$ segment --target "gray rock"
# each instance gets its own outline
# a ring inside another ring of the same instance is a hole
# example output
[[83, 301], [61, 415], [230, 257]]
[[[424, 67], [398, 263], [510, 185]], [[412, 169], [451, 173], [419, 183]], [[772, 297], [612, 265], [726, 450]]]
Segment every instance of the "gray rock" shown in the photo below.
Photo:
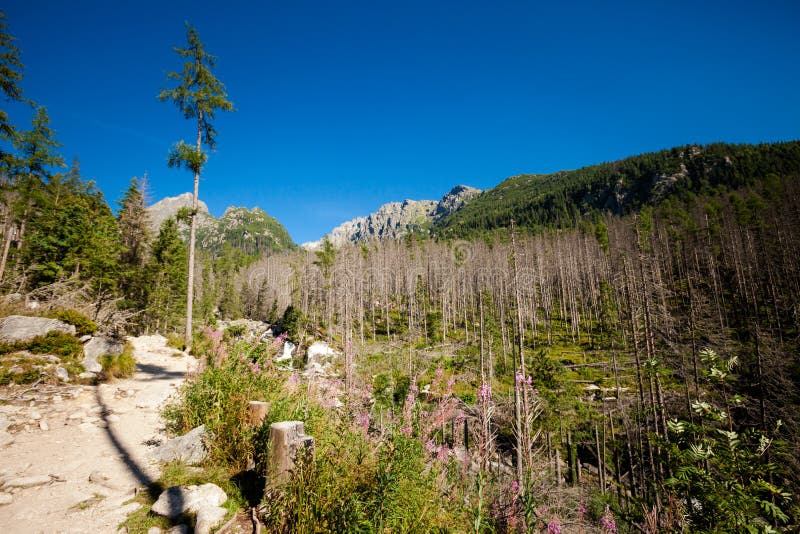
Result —
[[10, 426], [11, 422], [8, 417], [4, 414], [0, 412], [0, 432], [3, 432]]
[[156, 526], [155, 526], [148, 528], [147, 534], [162, 534], [162, 529]]
[[180, 524], [170, 528], [167, 532], [167, 534], [190, 534], [191, 530], [189, 526], [184, 524]]
[[11, 444], [14, 443], [15, 439], [12, 435], [5, 431], [0, 431], [0, 448]]
[[6, 488], [27, 488], [47, 484], [51, 482], [51, 477], [48, 475], [34, 475], [30, 476], [13, 478], [7, 481], [4, 486]]
[[207, 455], [207, 450], [204, 442], [208, 436], [204, 424], [183, 435], [169, 440], [152, 452], [152, 457], [159, 462], [182, 461], [191, 465], [195, 465], [203, 461]]
[[91, 372], [98, 373], [102, 371], [102, 366], [97, 359], [106, 354], [112, 354], [116, 355], [121, 354], [124, 349], [124, 344], [108, 339], [100, 337], [93, 337], [83, 347], [84, 358], [82, 364], [86, 371]]
[[82, 344], [84, 344], [89, 341], [93, 338], [93, 336], [89, 334], [87, 334], [80, 337], [79, 340]]
[[24, 368], [23, 368], [19, 366], [14, 366], [10, 368], [9, 367], [8, 372], [11, 374], [18, 375], [24, 373]]
[[92, 379], [96, 377], [98, 373], [94, 372], [87, 371], [82, 373], [81, 373], [77, 376], [82, 379]]
[[[59, 379], [64, 382], [69, 382], [69, 379], [70, 380], [68, 371], [63, 367], [59, 366], [57, 366], [55, 370], [55, 373], [58, 378]], [[60, 396], [59, 399], [60, 401]]]
[[11, 504], [13, 501], [13, 497], [11, 494], [5, 493], [0, 493], [0, 505], [4, 505]]
[[195, 534], [206, 534], [223, 520], [227, 512], [219, 506], [227, 500], [227, 496], [223, 490], [214, 484], [207, 483], [200, 486], [174, 486], [163, 492], [152, 506], [151, 512], [173, 519], [187, 513], [196, 515]]
[[114, 490], [118, 489], [117, 485], [113, 483], [111, 477], [107, 473], [97, 470], [91, 472], [88, 479], [91, 482], [105, 487]]
[[49, 426], [47, 422], [43, 420], [42, 420], [40, 421], [39, 422], [39, 428], [43, 431], [47, 431], [49, 430]]
[[39, 317], [32, 317], [13, 315], [0, 319], [0, 340], [9, 342], [26, 341], [38, 336], [42, 336], [52, 331], [57, 331], [74, 335], [76, 331], [75, 326], [63, 322], [56, 319], [51, 319]]

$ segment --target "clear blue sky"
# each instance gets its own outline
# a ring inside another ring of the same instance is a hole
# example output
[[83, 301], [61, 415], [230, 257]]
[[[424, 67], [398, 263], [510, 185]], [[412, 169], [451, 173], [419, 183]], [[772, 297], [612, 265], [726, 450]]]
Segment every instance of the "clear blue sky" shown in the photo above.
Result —
[[[297, 243], [319, 238], [342, 221], [368, 213], [389, 200], [438, 198], [457, 183], [488, 188], [511, 175], [573, 168], [691, 142], [757, 142], [800, 139], [800, 3], [795, 0], [755, 2], [653, 2], [415, 1], [173, 1], [5, 0], [3, 7], [23, 53], [25, 94], [47, 107], [67, 161], [78, 155], [85, 178], [95, 180], [113, 206], [132, 178], [147, 171], [153, 200], [190, 190], [190, 173], [166, 168], [166, 154], [173, 141], [192, 138], [192, 127], [173, 106], [155, 99], [168, 71], [181, 67], [171, 47], [185, 44], [184, 20], [196, 26], [209, 51], [219, 57], [217, 71], [238, 111], [218, 117], [218, 146], [203, 175], [200, 196], [217, 216], [229, 205], [259, 206], [281, 221]], [[32, 115], [27, 108], [11, 107], [15, 124], [26, 129]]]

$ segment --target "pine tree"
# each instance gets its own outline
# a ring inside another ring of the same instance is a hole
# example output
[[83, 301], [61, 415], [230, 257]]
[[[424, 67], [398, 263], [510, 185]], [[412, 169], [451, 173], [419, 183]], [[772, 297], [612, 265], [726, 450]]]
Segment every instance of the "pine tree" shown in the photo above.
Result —
[[12, 240], [16, 240], [17, 250], [22, 248], [27, 222], [35, 211], [45, 184], [52, 176], [51, 172], [53, 168], [64, 167], [64, 160], [56, 151], [60, 145], [54, 138], [54, 132], [50, 127], [50, 121], [45, 108], [40, 106], [36, 111], [32, 123], [32, 129], [17, 136], [13, 142], [18, 152], [11, 175], [11, 185], [15, 191], [11, 201], [9, 217], [12, 225], [7, 229], [0, 261], [0, 281], [5, 273], [7, 261]]
[[133, 177], [129, 186], [119, 204], [120, 208], [117, 217], [121, 242], [124, 248], [121, 259], [126, 266], [132, 269], [138, 269], [143, 265], [146, 257], [149, 238], [149, 216], [146, 209], [145, 190], [145, 181], [140, 182], [137, 177]]
[[186, 59], [181, 72], [169, 72], [168, 79], [177, 82], [176, 88], [162, 90], [158, 98], [163, 101], [168, 100], [174, 102], [186, 119], [197, 119], [196, 141], [193, 147], [180, 140], [170, 152], [168, 163], [170, 167], [185, 167], [194, 174], [194, 183], [188, 256], [188, 280], [187, 287], [185, 339], [187, 350], [191, 348], [195, 250], [195, 245], [197, 226], [198, 195], [200, 174], [208, 156], [203, 149], [204, 144], [212, 151], [215, 146], [216, 131], [211, 122], [215, 117], [216, 110], [233, 111], [233, 105], [227, 98], [224, 86], [213, 74], [212, 70], [216, 65], [216, 58], [205, 51], [205, 47], [195, 29], [187, 24], [187, 36], [188, 46], [184, 48], [175, 48], [175, 52], [182, 58]]
[[[19, 84], [23, 77], [22, 71], [23, 65], [20, 58], [21, 54], [19, 49], [13, 42], [17, 39], [8, 33], [8, 26], [5, 13], [0, 10], [0, 90], [5, 97], [5, 101], [14, 102], [26, 101], [22, 95], [22, 90]], [[13, 141], [16, 136], [16, 130], [10, 122], [8, 114], [5, 110], [0, 109], [0, 139], [7, 141]], [[7, 164], [10, 155], [0, 147], [0, 162]]]
[[184, 311], [184, 304], [183, 297], [186, 291], [187, 279], [185, 268], [187, 257], [187, 247], [179, 235], [177, 223], [174, 218], [169, 218], [162, 225], [160, 231], [153, 244], [150, 257], [147, 262], [145, 268], [146, 278], [149, 282], [145, 317], [147, 328], [165, 332], [178, 326]]

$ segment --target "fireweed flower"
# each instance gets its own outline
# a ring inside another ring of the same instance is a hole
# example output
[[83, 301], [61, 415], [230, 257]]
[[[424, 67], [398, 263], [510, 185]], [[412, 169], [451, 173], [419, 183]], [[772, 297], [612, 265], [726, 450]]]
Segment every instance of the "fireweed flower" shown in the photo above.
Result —
[[491, 401], [492, 397], [492, 390], [491, 386], [487, 383], [483, 383], [479, 388], [478, 393], [478, 397], [481, 402], [487, 402]]
[[561, 534], [562, 530], [561, 522], [560, 522], [559, 518], [554, 515], [546, 524], [547, 526], [547, 534]]
[[613, 514], [607, 505], [604, 514], [600, 520], [600, 524], [605, 534], [617, 534], [617, 529], [615, 521]]

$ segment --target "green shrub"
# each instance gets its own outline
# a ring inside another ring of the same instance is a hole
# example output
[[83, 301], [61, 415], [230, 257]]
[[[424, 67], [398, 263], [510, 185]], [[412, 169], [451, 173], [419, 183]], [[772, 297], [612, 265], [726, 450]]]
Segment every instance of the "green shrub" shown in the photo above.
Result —
[[19, 343], [17, 350], [28, 350], [35, 354], [51, 354], [59, 356], [63, 359], [78, 358], [82, 353], [83, 348], [81, 343], [75, 336], [61, 332], [56, 331], [52, 331], [43, 336], [38, 336], [27, 342]]
[[226, 328], [224, 332], [224, 339], [227, 341], [231, 341], [236, 340], [242, 337], [245, 333], [246, 329], [244, 325], [232, 325]]
[[183, 351], [186, 349], [185, 341], [185, 337], [181, 334], [175, 332], [167, 333], [166, 339], [167, 339], [166, 345], [175, 349]]
[[94, 334], [98, 328], [97, 324], [86, 316], [81, 313], [71, 309], [61, 309], [50, 312], [46, 317], [57, 319], [76, 327], [76, 335], [81, 336]]
[[110, 354], [106, 354], [101, 357], [100, 362], [103, 368], [103, 374], [106, 379], [117, 378], [126, 378], [134, 375], [135, 369], [135, 359], [133, 355], [133, 347], [130, 343], [126, 343], [123, 351], [120, 355]]

